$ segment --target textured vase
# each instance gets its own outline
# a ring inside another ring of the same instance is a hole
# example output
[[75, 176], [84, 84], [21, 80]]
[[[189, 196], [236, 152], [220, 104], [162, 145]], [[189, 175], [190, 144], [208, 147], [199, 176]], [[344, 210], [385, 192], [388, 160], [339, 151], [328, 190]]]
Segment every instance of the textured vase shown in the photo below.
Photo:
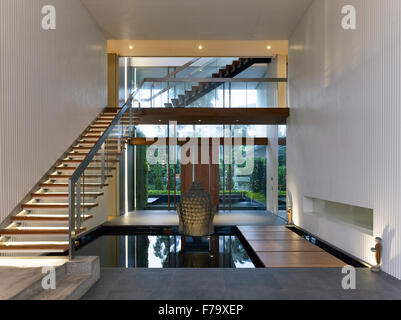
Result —
[[193, 236], [201, 236], [212, 235], [214, 232], [214, 228], [213, 221], [216, 210], [211, 197], [210, 193], [205, 190], [200, 182], [195, 181], [187, 191], [181, 195], [181, 200], [177, 207], [179, 219], [179, 232], [184, 235]]

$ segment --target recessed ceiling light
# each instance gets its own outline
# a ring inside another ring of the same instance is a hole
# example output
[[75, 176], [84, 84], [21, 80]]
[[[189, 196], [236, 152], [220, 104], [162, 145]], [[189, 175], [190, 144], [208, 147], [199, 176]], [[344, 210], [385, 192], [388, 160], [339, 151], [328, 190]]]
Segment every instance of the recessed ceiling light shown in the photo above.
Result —
[[198, 47], [199, 50], [202, 50], [203, 48], [202, 44], [201, 46], [200, 44]]
[[129, 48], [130, 49], [132, 50], [133, 49], [133, 45], [130, 45]]
[[272, 48], [271, 44], [270, 46], [269, 44], [266, 48], [268, 49], [266, 50], [271, 50]]

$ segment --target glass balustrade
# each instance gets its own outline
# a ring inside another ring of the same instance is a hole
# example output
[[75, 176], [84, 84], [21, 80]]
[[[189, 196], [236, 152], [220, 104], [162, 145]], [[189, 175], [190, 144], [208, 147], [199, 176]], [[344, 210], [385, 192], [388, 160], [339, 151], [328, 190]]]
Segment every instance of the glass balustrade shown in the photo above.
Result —
[[253, 79], [241, 79], [243, 78], [227, 79], [209, 78], [197, 79], [197, 82], [191, 80], [195, 79], [175, 79], [167, 80], [163, 78], [145, 78], [140, 86], [138, 92], [135, 97], [142, 108], [168, 108], [191, 107], [230, 108], [270, 108], [279, 106], [278, 99], [279, 83], [287, 81], [284, 79], [271, 79], [267, 78]]

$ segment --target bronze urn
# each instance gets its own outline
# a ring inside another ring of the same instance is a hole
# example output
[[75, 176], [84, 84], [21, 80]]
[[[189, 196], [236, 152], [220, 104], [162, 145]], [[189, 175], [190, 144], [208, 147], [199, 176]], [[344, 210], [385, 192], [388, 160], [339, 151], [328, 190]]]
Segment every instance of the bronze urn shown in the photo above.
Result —
[[182, 235], [195, 236], [203, 236], [212, 235], [214, 232], [214, 228], [213, 221], [216, 210], [215, 206], [213, 203], [210, 193], [205, 190], [200, 182], [195, 181], [188, 190], [181, 195], [181, 200], [177, 207], [177, 210], [179, 218], [179, 231]]

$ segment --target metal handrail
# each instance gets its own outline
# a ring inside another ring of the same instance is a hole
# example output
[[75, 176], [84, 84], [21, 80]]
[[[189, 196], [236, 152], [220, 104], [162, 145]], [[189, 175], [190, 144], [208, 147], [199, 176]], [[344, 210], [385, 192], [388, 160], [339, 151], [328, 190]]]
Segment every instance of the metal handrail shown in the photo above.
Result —
[[[168, 80], [172, 79], [172, 77], [177, 75], [177, 74], [190, 67], [193, 63], [194, 63], [201, 59], [199, 58], [195, 58], [190, 61], [177, 69], [174, 72], [170, 73], [164, 77], [162, 78], [166, 81], [164, 82], [171, 82]], [[176, 84], [172, 84], [174, 85], [168, 85], [168, 86], [149, 98], [143, 100], [146, 101], [151, 101], [151, 100], [156, 98], [166, 92], [176, 87]], [[193, 74], [195, 73], [191, 73], [191, 77]]]
[[167, 82], [207, 82], [221, 83], [232, 82], [286, 82], [289, 80], [286, 78], [172, 78], [167, 80], [164, 78], [145, 78], [141, 81], [146, 82], [154, 82], [158, 83]]
[[170, 73], [164, 77], [165, 79], [169, 79], [191, 66], [191, 65], [201, 59], [199, 58], [195, 58], [193, 59], [181, 66], [171, 73]]
[[71, 176], [69, 180], [74, 183], [76, 183], [82, 174], [94, 157], [118, 122], [119, 122], [121, 118], [128, 108], [135, 95], [138, 91], [140, 87], [139, 87], [133, 91], [123, 106], [120, 111], [102, 135], [97, 142], [92, 148], [88, 154], [74, 172]]
[[[75, 185], [77, 185], [77, 206], [79, 210], [81, 205], [80, 200], [80, 182], [81, 177], [89, 165], [100, 149], [102, 149], [102, 182], [103, 184], [104, 166], [104, 144], [114, 129], [128, 109], [130, 109], [130, 125], [132, 129], [132, 103], [136, 94], [137, 94], [142, 87], [144, 82], [142, 81], [138, 87], [132, 92], [116, 116], [95, 144], [91, 149], [88, 154], [74, 171], [68, 181], [68, 186], [69, 222], [69, 258], [73, 259], [75, 246], [74, 242], [76, 226], [75, 221], [75, 208], [76, 204]], [[79, 230], [82, 217], [80, 216], [78, 220], [78, 230]], [[77, 213], [81, 216], [81, 211]]]

